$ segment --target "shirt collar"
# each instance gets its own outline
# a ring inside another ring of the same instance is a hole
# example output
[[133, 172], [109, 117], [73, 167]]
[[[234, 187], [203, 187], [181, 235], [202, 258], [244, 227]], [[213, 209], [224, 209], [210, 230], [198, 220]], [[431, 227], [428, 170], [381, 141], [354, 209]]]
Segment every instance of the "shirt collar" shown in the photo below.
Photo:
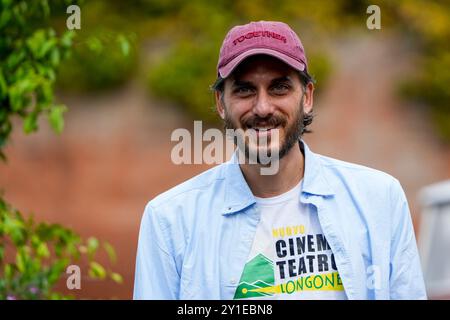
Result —
[[[225, 182], [224, 206], [222, 212], [225, 215], [236, 213], [254, 204], [255, 199], [247, 183], [239, 166], [237, 152], [234, 152], [232, 157], [229, 161], [225, 163], [223, 174]], [[302, 188], [302, 193], [316, 195], [325, 197], [335, 195], [325, 176], [323, 170], [320, 160], [316, 154], [312, 152], [304, 141], [300, 139], [300, 148], [305, 158], [305, 167]]]
[[306, 143], [302, 139], [300, 142], [300, 148], [304, 154], [305, 160], [305, 167], [303, 180], [304, 180], [302, 191], [302, 193], [305, 193], [322, 196], [331, 196], [335, 194], [327, 179], [319, 156], [311, 151]]

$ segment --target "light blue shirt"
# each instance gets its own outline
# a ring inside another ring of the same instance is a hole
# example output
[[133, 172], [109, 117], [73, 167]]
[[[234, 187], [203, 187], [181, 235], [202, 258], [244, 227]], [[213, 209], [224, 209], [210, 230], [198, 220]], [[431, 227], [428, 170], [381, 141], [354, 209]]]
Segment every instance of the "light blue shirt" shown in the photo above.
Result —
[[[252, 242], [260, 216], [253, 194], [245, 180], [235, 154], [231, 160], [206, 171], [159, 195], [147, 204], [141, 221], [135, 271], [134, 299], [232, 299], [251, 249]], [[406, 197], [398, 180], [383, 172], [312, 153], [303, 139], [300, 144], [305, 157], [305, 166], [300, 201], [311, 206], [318, 217], [324, 234], [334, 254], [337, 267], [348, 299], [426, 299], [426, 295], [414, 232]]]

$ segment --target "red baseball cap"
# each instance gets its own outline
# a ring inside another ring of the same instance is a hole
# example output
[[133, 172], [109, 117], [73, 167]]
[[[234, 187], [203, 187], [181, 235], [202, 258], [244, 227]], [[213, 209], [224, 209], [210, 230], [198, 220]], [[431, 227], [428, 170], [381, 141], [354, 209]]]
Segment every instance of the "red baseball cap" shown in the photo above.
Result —
[[285, 23], [273, 21], [259, 21], [233, 27], [226, 36], [221, 46], [217, 68], [218, 76], [225, 78], [229, 76], [235, 68], [245, 59], [250, 56], [258, 54], [264, 54], [272, 56], [281, 60], [295, 69], [302, 71], [307, 70], [307, 61], [303, 45], [295, 32]]

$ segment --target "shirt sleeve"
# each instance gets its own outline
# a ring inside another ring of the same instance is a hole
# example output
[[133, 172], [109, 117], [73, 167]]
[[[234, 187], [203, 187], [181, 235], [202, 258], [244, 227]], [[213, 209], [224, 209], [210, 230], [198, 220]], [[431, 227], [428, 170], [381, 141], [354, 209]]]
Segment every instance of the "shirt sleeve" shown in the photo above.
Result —
[[390, 299], [427, 299], [418, 251], [410, 212], [405, 194], [399, 182], [396, 180], [391, 190], [392, 209], [392, 228], [391, 251], [390, 276]]
[[164, 233], [168, 231], [162, 228], [154, 211], [148, 203], [145, 209], [141, 222], [139, 235], [136, 262], [133, 299], [139, 300], [146, 299], [158, 300], [167, 299], [179, 299], [179, 285], [180, 279], [172, 253], [168, 251], [168, 246], [166, 245], [167, 237]]

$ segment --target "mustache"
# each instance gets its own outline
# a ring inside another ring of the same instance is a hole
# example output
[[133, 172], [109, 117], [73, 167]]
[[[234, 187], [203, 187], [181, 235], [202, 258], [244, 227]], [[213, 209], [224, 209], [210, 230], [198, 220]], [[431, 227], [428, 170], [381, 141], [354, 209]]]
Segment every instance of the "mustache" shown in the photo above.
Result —
[[275, 115], [270, 115], [272, 116], [265, 117], [263, 118], [258, 116], [254, 116], [246, 120], [243, 124], [247, 127], [268, 126], [273, 126], [275, 127], [281, 125], [281, 126], [285, 126], [287, 122], [286, 118], [281, 116]]

